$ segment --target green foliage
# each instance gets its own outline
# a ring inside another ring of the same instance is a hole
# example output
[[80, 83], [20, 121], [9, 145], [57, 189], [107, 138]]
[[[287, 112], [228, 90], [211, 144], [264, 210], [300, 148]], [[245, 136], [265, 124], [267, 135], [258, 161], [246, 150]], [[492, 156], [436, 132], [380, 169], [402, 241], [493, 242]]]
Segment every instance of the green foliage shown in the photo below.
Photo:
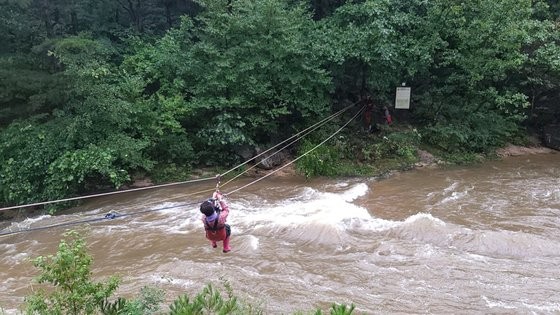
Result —
[[30, 53], [22, 56], [0, 56], [0, 126], [4, 126], [16, 119], [23, 116], [26, 117], [47, 112], [66, 101], [66, 98], [57, 91], [67, 89], [68, 83], [64, 78], [57, 74], [52, 74], [42, 68], [42, 63], [37, 60]]
[[395, 87], [404, 81], [410, 81], [416, 75], [425, 73], [432, 61], [434, 51], [442, 45], [440, 37], [434, 35], [434, 29], [425, 16], [431, 2], [417, 0], [405, 2], [390, 0], [368, 1], [348, 2], [336, 10], [332, 16], [322, 20], [318, 42], [321, 52], [329, 62], [328, 66], [332, 69], [337, 89], [344, 97], [348, 94], [355, 96], [367, 91], [380, 101], [386, 102], [390, 100]]
[[226, 298], [222, 297], [219, 291], [214, 288], [210, 283], [198, 294], [191, 300], [187, 295], [183, 295], [176, 299], [170, 307], [170, 315], [202, 314], [235, 314], [238, 309], [238, 302], [237, 298], [230, 295]]
[[[77, 191], [77, 187], [72, 187], [83, 183], [85, 179], [95, 174], [106, 178], [117, 188], [130, 179], [128, 173], [124, 170], [115, 168], [115, 162], [118, 158], [119, 152], [106, 148], [100, 148], [94, 145], [90, 145], [89, 147], [71, 152], [67, 152], [51, 163], [48, 170], [49, 177], [46, 183], [48, 184], [48, 194], [56, 196], [58, 190], [70, 189], [72, 191]], [[137, 152], [128, 149], [126, 152]]]
[[392, 132], [380, 138], [379, 140], [366, 145], [361, 149], [364, 156], [364, 160], [369, 162], [394, 157], [400, 157], [405, 161], [410, 163], [416, 161], [416, 152], [421, 139], [420, 133], [415, 129], [407, 131]]
[[307, 177], [318, 176], [332, 176], [337, 175], [337, 171], [340, 161], [340, 150], [337, 148], [327, 144], [325, 144], [318, 146], [318, 144], [306, 140], [301, 143], [298, 149], [298, 155], [307, 154], [296, 162], [296, 169]]
[[160, 309], [160, 305], [164, 300], [165, 293], [162, 289], [144, 286], [140, 292], [140, 297], [130, 304], [135, 305], [134, 308], [140, 311], [140, 314], [153, 314], [157, 313]]
[[[226, 0], [203, 1], [204, 11], [193, 20], [184, 18], [180, 28], [169, 33], [152, 49], [141, 51], [139, 56], [129, 59], [127, 66], [141, 72], [159, 87], [157, 92], [170, 97], [177, 95], [186, 95], [186, 115], [182, 124], [192, 130], [197, 130], [194, 148], [201, 153], [199, 159], [211, 162], [220, 162], [231, 155], [217, 156], [218, 152], [231, 152], [236, 146], [268, 142], [285, 134], [289, 125], [300, 123], [302, 119], [293, 120], [294, 117], [313, 118], [327, 111], [327, 95], [331, 83], [325, 71], [319, 67], [317, 56], [308, 47], [313, 23], [305, 9], [300, 6], [288, 6], [284, 1], [235, 1], [228, 6]], [[154, 67], [150, 64], [158, 64], [162, 67]]]
[[138, 171], [151, 171], [156, 160], [188, 167], [193, 162], [194, 154], [190, 140], [175, 118], [182, 112], [180, 100], [161, 98], [153, 101], [145, 100], [142, 95], [144, 82], [140, 78], [114, 68], [107, 62], [115, 51], [105, 42], [100, 42], [85, 36], [75, 36], [53, 42], [53, 55], [62, 63], [66, 70], [60, 74], [73, 79], [66, 92], [67, 104], [50, 114], [14, 123], [0, 133], [0, 137], [4, 140], [0, 146], [1, 194], [4, 203], [21, 203], [42, 200], [51, 200], [108, 186], [119, 187], [130, 180], [130, 173]]
[[[191, 315], [214, 314], [231, 314], [256, 315], [263, 314], [262, 310], [244, 302], [235, 297], [229, 283], [224, 283], [228, 297], [222, 297], [221, 293], [213, 286], [209, 284], [199, 293], [192, 299], [186, 294], [179, 296], [170, 306], [170, 315]], [[342, 304], [332, 304], [329, 315], [351, 315], [355, 308], [354, 305], [349, 306]], [[313, 314], [323, 314], [321, 310], [317, 309]], [[293, 314], [304, 314], [301, 312], [296, 312]]]
[[388, 130], [373, 134], [357, 134], [352, 130], [348, 130], [325, 144], [313, 149], [319, 141], [314, 137], [306, 140], [298, 147], [298, 155], [302, 155], [308, 151], [313, 150], [296, 162], [296, 169], [307, 176], [365, 176], [380, 175], [391, 169], [396, 168], [400, 169], [408, 167], [417, 161], [417, 151], [422, 139], [420, 133], [415, 129], [402, 129], [400, 130]]
[[515, 78], [521, 89], [528, 97], [530, 103], [529, 116], [529, 122], [539, 130], [548, 124], [555, 123], [560, 117], [560, 45], [559, 24], [551, 21], [543, 20], [545, 21], [534, 22], [530, 29], [531, 38], [523, 50], [527, 52], [528, 57], [521, 72]]
[[[118, 279], [112, 276], [105, 282], [96, 283], [91, 280], [91, 271], [90, 267], [93, 261], [87, 250], [87, 245], [83, 235], [76, 231], [69, 231], [63, 235], [56, 254], [47, 256], [39, 256], [33, 260], [34, 266], [40, 269], [41, 273], [35, 280], [40, 284], [51, 284], [50, 290], [39, 289], [25, 298], [25, 314], [46, 314], [53, 315], [74, 314], [92, 314], [117, 315], [121, 314], [134, 315], [158, 314], [161, 310], [161, 304], [164, 300], [164, 291], [160, 289], [146, 286], [141, 289], [138, 298], [128, 300], [120, 297], [110, 301], [111, 296], [118, 287]], [[260, 308], [243, 301], [234, 295], [232, 287], [228, 281], [223, 281], [225, 296], [210, 283], [191, 299], [187, 294], [177, 297], [169, 307], [169, 315], [210, 314], [228, 314], [259, 315], [264, 313]], [[333, 304], [330, 311], [331, 315], [350, 315], [354, 309], [354, 305]], [[315, 314], [322, 314], [319, 308]]]
[[330, 312], [331, 315], [350, 315], [354, 311], [355, 307], [353, 304], [349, 306], [342, 304], [333, 304], [331, 309]]
[[41, 25], [38, 19], [29, 18], [29, 6], [31, 1], [26, 0], [16, 1], [0, 1], [0, 43], [3, 43], [0, 47], [0, 54], [8, 52], [12, 53], [20, 51], [24, 51], [28, 49], [33, 45], [38, 42], [44, 37], [41, 33]]
[[44, 179], [44, 175], [51, 161], [55, 159], [61, 147], [54, 137], [49, 137], [47, 131], [50, 128], [40, 126], [36, 120], [31, 120], [26, 122], [20, 122], [12, 124], [0, 134], [0, 184], [0, 190], [2, 194], [2, 199], [6, 202], [18, 203], [31, 201], [37, 196], [44, 197], [41, 187]]
[[[135, 174], [149, 174], [161, 180], [182, 179], [194, 165], [221, 166], [240, 162], [239, 148], [262, 146], [278, 142], [327, 115], [331, 106], [336, 107], [368, 91], [379, 105], [393, 102], [395, 86], [405, 81], [412, 89], [411, 121], [423, 134], [422, 142], [456, 155], [483, 152], [517, 139], [526, 119], [537, 129], [560, 119], [559, 4], [551, 0], [470, 0], [461, 2], [412, 0], [314, 1], [307, 5], [291, 1], [249, 0], [205, 0], [196, 2], [161, 0], [117, 1], [56, 1], [0, 0], [0, 118], [0, 204], [15, 204], [59, 198], [123, 185]], [[298, 162], [299, 170], [309, 175], [367, 174], [378, 167], [380, 159], [411, 164], [415, 159], [416, 138], [382, 130], [384, 136], [360, 146], [349, 137], [344, 141], [335, 140]], [[299, 150], [323, 140], [312, 139]]]
[[457, 152], [468, 152], [481, 153], [490, 151], [492, 149], [505, 145], [507, 141], [516, 137], [519, 133], [518, 126], [514, 119], [508, 120], [495, 113], [478, 114], [467, 117], [462, 121], [454, 124], [438, 124], [425, 128], [423, 132], [425, 142], [431, 145], [452, 153]]
[[[329, 315], [350, 315], [354, 312], [355, 307], [352, 303], [350, 306], [343, 304], [339, 304], [333, 303], [329, 311]], [[318, 309], [312, 314], [316, 315], [320, 315], [324, 314], [322, 310]], [[299, 315], [304, 314], [301, 312], [296, 312], [295, 315]]]
[[426, 17], [431, 21], [436, 34], [445, 44], [435, 51], [429, 77], [424, 78], [429, 84], [418, 86], [416, 90], [418, 106], [416, 112], [417, 118], [427, 124], [426, 139], [430, 144], [439, 144], [443, 149], [485, 151], [503, 143], [515, 130], [515, 125], [524, 119], [524, 113], [528, 103], [525, 96], [519, 93], [517, 88], [510, 85], [510, 73], [517, 72], [526, 60], [526, 56], [521, 49], [527, 40], [531, 10], [529, 1], [516, 1], [512, 0], [490, 1], [467, 1], [460, 4], [451, 5], [444, 1], [433, 1]]
[[111, 303], [106, 300], [100, 304], [100, 312], [105, 315], [144, 315], [157, 314], [160, 310], [160, 305], [164, 300], [164, 291], [158, 288], [156, 288], [145, 286], [140, 291], [140, 297], [136, 299], [130, 300], [119, 298]]
[[118, 278], [112, 277], [107, 281], [98, 283], [91, 281], [91, 270], [92, 258], [87, 252], [87, 247], [84, 239], [76, 230], [64, 234], [65, 239], [60, 242], [57, 253], [53, 255], [37, 257], [33, 262], [34, 266], [40, 269], [41, 273], [36, 279], [39, 284], [47, 283], [53, 286], [52, 290], [48, 291], [40, 289], [26, 298], [26, 314], [93, 314], [105, 299], [109, 298], [118, 286]]
[[106, 299], [101, 302], [100, 306], [100, 310], [102, 314], [107, 315], [117, 315], [125, 313], [127, 306], [127, 300], [119, 297], [119, 298], [112, 302], [110, 302]]
[[153, 181], [155, 183], [161, 183], [182, 181], [190, 177], [191, 167], [181, 167], [174, 163], [166, 163], [164, 164], [158, 164], [150, 171], [149, 176]]

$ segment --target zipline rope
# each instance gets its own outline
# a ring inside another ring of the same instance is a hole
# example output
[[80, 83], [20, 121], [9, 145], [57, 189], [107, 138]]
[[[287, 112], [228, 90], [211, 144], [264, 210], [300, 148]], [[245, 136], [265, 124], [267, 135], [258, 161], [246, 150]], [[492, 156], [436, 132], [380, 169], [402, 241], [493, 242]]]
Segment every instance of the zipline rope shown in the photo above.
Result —
[[[269, 158], [277, 154], [283, 150], [301, 139], [310, 133], [321, 127], [328, 122], [335, 118], [339, 116], [347, 110], [356, 105], [358, 103], [354, 103], [313, 125], [299, 132], [293, 136], [270, 148], [242, 164], [220, 175], [223, 176], [236, 169], [246, 164], [250, 161], [259, 157], [275, 148], [288, 141], [296, 137], [297, 138], [276, 151], [267, 158]], [[250, 167], [229, 180], [220, 186], [225, 186], [244, 174], [261, 164], [265, 160], [261, 160]]]
[[[172, 186], [198, 182], [212, 180], [216, 177], [207, 177], [203, 178], [190, 180], [143, 187], [124, 190], [120, 190], [108, 192], [89, 195], [73, 197], [49, 201], [38, 202], [34, 203], [0, 208], [0, 211], [12, 210], [43, 205], [58, 203], [62, 202], [73, 201], [91, 198], [106, 196], [130, 192], [147, 190], [152, 189]], [[222, 177], [235, 170], [247, 164], [251, 161], [257, 158], [288, 141], [298, 136], [303, 133], [307, 134], [309, 129], [315, 130], [317, 125], [322, 125], [331, 120], [345, 111], [359, 103], [356, 102], [333, 114], [313, 125], [299, 132], [287, 139], [240, 164], [220, 175]], [[239, 174], [235, 178], [248, 171], [248, 170]], [[231, 179], [226, 184], [232, 181]]]
[[295, 159], [286, 164], [279, 168], [278, 168], [262, 177], [255, 180], [234, 190], [223, 194], [227, 196], [232, 194], [251, 185], [260, 181], [272, 175], [276, 172], [294, 163], [305, 156], [313, 151], [317, 148], [322, 145], [333, 137], [341, 131], [345, 127], [351, 122], [364, 110], [365, 106], [363, 106], [349, 121], [331, 135], [321, 142]]
[[[331, 121], [359, 103], [358, 101], [348, 106], [314, 124], [279, 143], [241, 164], [221, 174], [218, 174], [218, 178], [222, 178], [229, 173], [238, 168], [245, 165], [251, 161], [257, 158], [292, 139], [297, 138], [269, 156], [273, 156], [312, 132], [321, 127], [325, 124]], [[219, 187], [223, 187], [259, 165], [263, 161], [261, 161], [248, 168], [223, 184], [217, 186]], [[212, 192], [216, 189], [206, 189], [198, 192], [179, 195], [165, 200], [169, 201], [207, 192]], [[158, 203], [161, 201], [157, 200], [143, 205], [145, 206]], [[129, 207], [120, 210], [127, 210], [134, 207]], [[212, 178], [216, 180], [216, 177]]]
[[[197, 204], [201, 202], [193, 202], [160, 208], [145, 210], [122, 214], [111, 211], [103, 217], [69, 222], [64, 223], [13, 231], [4, 232], [0, 233], [0, 237], [40, 230], [58, 227], [97, 222], [123, 217], [158, 211]], [[311, 126], [291, 137], [234, 168], [231, 169], [217, 177], [200, 179], [196, 180], [177, 183], [172, 183], [156, 186], [162, 187], [198, 181], [203, 181], [213, 179], [219, 179], [215, 189], [209, 189], [175, 197], [166, 200], [172, 200], [219, 189], [221, 177], [226, 174], [246, 164], [250, 161], [261, 155], [302, 134], [302, 137], [315, 130], [357, 104], [357, 102], [347, 107]], [[337, 134], [351, 122], [365, 109], [364, 105], [352, 118], [336, 131], [320, 143], [300, 156], [279, 168], [258, 179], [253, 181], [234, 190], [223, 195], [230, 195], [272, 175], [276, 172], [294, 163], [308, 154], [329, 140]], [[139, 190], [154, 188], [154, 186], [150, 186], [137, 189], [92, 195], [65, 199], [56, 201], [39, 203], [29, 205], [17, 206], [19, 208], [51, 203], [81, 199]], [[272, 154], [276, 154], [301, 138], [301, 137], [291, 142]], [[1, 208], [0, 211], [17, 208], [16, 207], [9, 207], [7, 208]], [[230, 183], [233, 179], [224, 184]], [[238, 174], [234, 179], [240, 176]], [[242, 174], [249, 170], [245, 170]]]
[[[209, 189], [207, 189], [198, 191], [193, 193], [181, 194], [177, 196], [165, 199], [167, 202], [178, 199], [183, 199], [186, 197], [197, 195], [204, 193], [214, 192], [216, 190], [213, 188]], [[143, 206], [147, 206], [155, 204], [161, 203], [161, 200], [155, 200], [155, 201], [144, 203]], [[124, 211], [136, 208], [136, 206], [130, 206], [128, 207], [120, 208], [120, 211]], [[98, 216], [96, 215], [98, 214], [93, 214], [89, 215], [85, 215], [84, 217]]]
[[181, 207], [197, 204], [200, 202], [195, 202], [191, 203], [187, 203], [176, 205], [160, 208], [138, 211], [133, 213], [123, 214], [111, 211], [112, 212], [106, 213], [104, 217], [100, 217], [92, 219], [73, 221], [50, 225], [31, 228], [14, 231], [2, 232], [0, 233], [0, 237], [1, 237], [28, 232], [42, 230], [59, 227], [76, 225], [86, 223], [91, 223], [129, 216], [164, 210]]
[[74, 197], [49, 201], [40, 202], [2, 208], [0, 208], [0, 211], [10, 210], [30, 207], [49, 204], [71, 201], [97, 197], [105, 196], [123, 193], [128, 192], [139, 191], [158, 188], [171, 186], [174, 185], [184, 184], [205, 181], [215, 179], [215, 177], [209, 177], [207, 178], [203, 178], [185, 181], [164, 184], [145, 187], [136, 188], [125, 190], [102, 193], [83, 196]]
[[[277, 151], [271, 155], [274, 155], [296, 141], [330, 121], [343, 113], [354, 106], [360, 102], [355, 102], [350, 105], [329, 116], [301, 131], [288, 138], [264, 151], [242, 163], [219, 175], [222, 177], [239, 168], [247, 164], [251, 161], [256, 159], [281, 145], [293, 139], [294, 138], [298, 138], [289, 144]], [[255, 166], [261, 163], [262, 161], [255, 164]], [[233, 179], [226, 182], [228, 183], [232, 181]], [[300, 137], [301, 133], [304, 135]], [[239, 177], [240, 175], [235, 176]]]

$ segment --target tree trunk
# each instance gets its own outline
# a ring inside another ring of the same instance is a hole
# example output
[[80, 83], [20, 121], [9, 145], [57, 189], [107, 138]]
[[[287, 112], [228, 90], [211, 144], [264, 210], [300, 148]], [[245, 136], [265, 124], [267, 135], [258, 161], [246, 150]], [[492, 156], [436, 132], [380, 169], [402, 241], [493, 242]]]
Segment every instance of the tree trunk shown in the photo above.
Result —
[[71, 33], [75, 35], [76, 34], [78, 33], [78, 21], [77, 14], [74, 8], [71, 12]]
[[41, 11], [41, 15], [45, 28], [46, 34], [48, 38], [52, 38], [53, 36], [53, 24], [51, 23], [50, 16], [50, 4], [49, 0], [43, 0], [42, 2]]
[[173, 25], [173, 20], [171, 10], [172, 3], [169, 1], [167, 1], [164, 3], [165, 9], [166, 20], [169, 28], [171, 28]]

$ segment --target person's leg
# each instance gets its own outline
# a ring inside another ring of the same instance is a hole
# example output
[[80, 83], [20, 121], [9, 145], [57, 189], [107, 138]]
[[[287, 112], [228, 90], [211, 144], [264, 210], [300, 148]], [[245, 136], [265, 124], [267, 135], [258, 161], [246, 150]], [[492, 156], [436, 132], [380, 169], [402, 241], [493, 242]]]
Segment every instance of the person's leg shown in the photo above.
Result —
[[226, 224], [225, 226], [226, 232], [226, 237], [223, 241], [223, 252], [226, 253], [230, 251], [231, 251], [231, 246], [230, 248], [229, 243], [231, 232], [231, 228], [230, 226]]
[[209, 231], [206, 231], [206, 238], [211, 242], [211, 246], [216, 249], [217, 245], [216, 241], [213, 240], [216, 238], [213, 238], [209, 235], [211, 235]]

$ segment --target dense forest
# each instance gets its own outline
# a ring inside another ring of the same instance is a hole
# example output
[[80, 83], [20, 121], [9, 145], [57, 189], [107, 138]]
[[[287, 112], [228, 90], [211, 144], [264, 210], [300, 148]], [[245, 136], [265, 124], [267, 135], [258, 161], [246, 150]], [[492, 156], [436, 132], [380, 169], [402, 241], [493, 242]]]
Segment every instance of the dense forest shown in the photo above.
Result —
[[155, 177], [170, 174], [188, 177], [188, 171], [197, 166], [229, 165], [245, 160], [240, 151], [265, 147], [289, 136], [368, 94], [378, 103], [393, 106], [395, 88], [404, 83], [412, 89], [411, 108], [399, 118], [414, 130], [422, 144], [446, 152], [483, 153], [522, 137], [529, 130], [537, 131], [560, 120], [560, 4], [554, 0], [409, 0], [369, 0], [361, 1], [323, 0], [303, 1], [279, 0], [0, 0], [0, 205], [12, 205], [60, 198], [128, 184], [138, 174]]

